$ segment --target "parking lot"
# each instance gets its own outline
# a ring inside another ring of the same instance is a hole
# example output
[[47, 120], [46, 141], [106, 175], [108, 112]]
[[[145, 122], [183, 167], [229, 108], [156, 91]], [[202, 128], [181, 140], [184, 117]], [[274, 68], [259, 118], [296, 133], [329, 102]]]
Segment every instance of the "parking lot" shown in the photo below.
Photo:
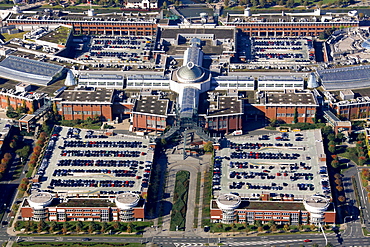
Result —
[[306, 63], [310, 63], [315, 61], [314, 50], [312, 40], [303, 38], [256, 38], [251, 40], [252, 52], [252, 58], [254, 62], [263, 62], [267, 61], [272, 62], [287, 62]]
[[62, 127], [56, 127], [45, 151], [41, 165], [37, 172], [40, 177], [40, 183], [32, 183], [32, 189], [71, 194], [116, 194], [130, 191], [133, 192], [141, 192], [148, 187], [154, 150], [149, 145], [149, 141], [140, 137], [128, 137], [121, 135], [112, 135], [112, 132], [104, 133], [103, 131], [83, 130], [74, 128]]
[[216, 153], [213, 178], [213, 193], [216, 197], [220, 194], [231, 193], [238, 194], [243, 198], [259, 200], [263, 194], [269, 194], [270, 198], [274, 199], [291, 200], [301, 200], [315, 193], [328, 194], [330, 191], [326, 166], [321, 138], [320, 130], [307, 130], [309, 131], [273, 133], [269, 135], [247, 136], [232, 139], [228, 141], [228, 147], [220, 150]]
[[90, 47], [89, 52], [84, 53], [79, 59], [86, 60], [94, 60], [99, 61], [104, 60], [111, 61], [134, 62], [141, 62], [145, 61], [149, 59], [150, 53], [154, 46], [155, 41], [151, 38], [143, 36], [138, 37], [128, 36], [119, 36], [113, 37], [109, 36], [105, 37], [104, 36], [100, 37], [95, 37], [91, 39]]

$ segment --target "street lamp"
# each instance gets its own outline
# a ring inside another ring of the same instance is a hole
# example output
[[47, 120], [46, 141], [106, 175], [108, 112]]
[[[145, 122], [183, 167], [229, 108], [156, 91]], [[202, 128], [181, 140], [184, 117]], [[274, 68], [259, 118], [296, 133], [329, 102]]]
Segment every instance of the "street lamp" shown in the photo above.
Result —
[[327, 246], [327, 242], [328, 244], [327, 238], [321, 224], [321, 222], [318, 222], [320, 228], [322, 232], [326, 242], [325, 246], [326, 244]]

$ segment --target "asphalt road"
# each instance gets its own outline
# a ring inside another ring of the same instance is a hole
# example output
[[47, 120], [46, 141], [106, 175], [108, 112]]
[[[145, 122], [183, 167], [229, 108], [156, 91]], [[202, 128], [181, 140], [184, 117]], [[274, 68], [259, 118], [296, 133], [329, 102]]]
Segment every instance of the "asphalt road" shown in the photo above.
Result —
[[[188, 237], [176, 237], [156, 236], [149, 238], [132, 238], [108, 237], [88, 237], [91, 242], [96, 242], [145, 243], [149, 242], [158, 244], [160, 246], [204, 246], [207, 244], [216, 245], [220, 243], [226, 246], [251, 246], [256, 247], [267, 246], [286, 247], [287, 245], [294, 246], [311, 246], [315, 243], [320, 246], [325, 246], [325, 240], [323, 236], [319, 234], [301, 234], [299, 235], [286, 235], [272, 236], [250, 237], [240, 237], [218, 238]], [[340, 246], [347, 247], [351, 246], [364, 247], [370, 247], [370, 239], [362, 237], [363, 238], [354, 237], [347, 239], [343, 239], [339, 236], [327, 236], [329, 242], [330, 242], [335, 246]], [[83, 242], [83, 237], [62, 236], [58, 237], [45, 237], [41, 236], [39, 237], [19, 237], [19, 241], [34, 242]], [[3, 242], [9, 239], [0, 237], [0, 242]], [[304, 242], [305, 238], [313, 241], [308, 243]], [[17, 237], [11, 237], [11, 240], [15, 241]]]
[[[348, 212], [345, 221], [347, 222], [351, 222], [358, 219], [360, 223], [364, 223], [360, 226], [367, 228], [370, 232], [370, 216], [369, 212], [370, 206], [367, 196], [366, 197], [367, 193], [362, 186], [361, 182], [358, 168], [353, 162], [349, 162], [350, 168], [343, 173], [344, 177], [343, 178], [343, 183], [345, 190], [347, 201], [346, 211]], [[356, 181], [357, 187], [360, 200], [361, 201], [357, 202], [352, 181], [352, 176]], [[360, 211], [362, 211], [362, 217], [364, 218], [360, 219]]]

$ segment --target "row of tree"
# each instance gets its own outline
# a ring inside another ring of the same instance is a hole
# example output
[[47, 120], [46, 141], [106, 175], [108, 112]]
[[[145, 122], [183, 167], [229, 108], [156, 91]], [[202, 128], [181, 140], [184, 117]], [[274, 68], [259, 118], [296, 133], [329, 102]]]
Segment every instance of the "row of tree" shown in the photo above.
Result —
[[2, 159], [1, 158], [0, 167], [0, 172], [2, 177], [2, 173], [3, 175], [7, 169], [10, 162], [12, 158], [12, 155], [9, 153], [5, 153]]
[[[244, 225], [244, 230], [246, 231], [250, 231], [251, 229], [255, 229], [259, 232], [266, 231], [268, 230], [273, 232], [279, 230], [283, 230], [287, 232], [291, 230], [295, 230], [296, 229], [300, 231], [303, 231], [304, 229], [303, 225], [300, 224], [296, 226], [292, 226], [288, 224], [279, 225], [278, 226], [274, 220], [270, 220], [267, 224], [262, 224], [264, 223], [260, 220], [254, 220], [254, 225], [250, 226], [249, 223], [245, 222]], [[216, 228], [220, 229], [233, 230], [233, 231], [238, 229], [239, 231], [237, 224], [234, 223], [230, 225], [225, 225], [221, 223], [216, 224]], [[316, 230], [316, 225], [312, 224], [308, 226], [312, 231]]]
[[108, 222], [96, 222], [92, 221], [88, 222], [83, 222], [79, 221], [75, 222], [68, 222], [58, 223], [54, 221], [46, 222], [42, 220], [37, 222], [31, 221], [27, 221], [23, 222], [17, 221], [15, 224], [15, 228], [19, 231], [21, 227], [25, 229], [25, 232], [33, 232], [37, 231], [39, 233], [44, 232], [48, 232], [53, 233], [57, 231], [61, 231], [64, 235], [68, 232], [77, 232], [77, 233], [86, 231], [91, 234], [98, 231], [102, 233], [105, 233], [109, 231], [122, 232], [132, 233], [133, 231], [137, 230], [135, 226], [131, 223], [112, 222], [106, 223]]
[[42, 150], [42, 148], [44, 145], [48, 135], [44, 132], [41, 132], [38, 139], [35, 144], [35, 146], [33, 149], [33, 151], [30, 157], [30, 160], [28, 164], [30, 170], [31, 169], [35, 168], [36, 165]]

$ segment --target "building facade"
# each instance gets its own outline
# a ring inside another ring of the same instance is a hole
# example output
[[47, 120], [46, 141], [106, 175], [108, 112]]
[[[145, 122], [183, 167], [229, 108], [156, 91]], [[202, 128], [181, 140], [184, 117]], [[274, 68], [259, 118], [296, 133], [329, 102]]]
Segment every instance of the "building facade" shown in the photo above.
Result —
[[[114, 199], [76, 199], [78, 198], [71, 199], [65, 202], [61, 201], [49, 194], [44, 192], [32, 195], [23, 202], [21, 209], [21, 216], [23, 220], [28, 220], [41, 221], [39, 220], [63, 222], [70, 221], [85, 221], [108, 222], [116, 221], [121, 222], [140, 221], [144, 220], [144, 215], [145, 205], [144, 200], [140, 199], [137, 195], [129, 193], [119, 195]], [[119, 203], [114, 202], [117, 198], [124, 196], [128, 196], [133, 197], [135, 201], [127, 203], [123, 205]]]
[[[16, 90], [12, 89], [1, 88], [0, 91], [0, 106], [2, 109], [6, 109], [10, 106], [15, 110], [20, 107], [25, 107], [28, 111], [32, 113], [39, 108], [44, 105], [46, 97], [46, 94], [42, 93], [31, 93], [26, 90], [22, 90], [20, 89], [23, 84], [26, 88], [30, 85], [28, 84], [20, 83], [16, 85]], [[18, 86], [18, 91], [17, 89]]]
[[87, 118], [91, 118], [98, 117], [106, 121], [113, 121], [113, 116], [112, 109], [114, 97], [114, 90], [110, 89], [98, 88], [93, 90], [81, 88], [74, 90], [66, 90], [61, 93], [58, 98], [54, 98], [58, 113], [66, 120], [74, 120], [79, 119], [86, 120]]
[[168, 122], [168, 118], [172, 111], [172, 103], [167, 99], [161, 98], [160, 96], [148, 95], [141, 95], [139, 99], [136, 102], [131, 115], [132, 121], [132, 131], [164, 131], [166, 127], [169, 123]]
[[313, 123], [319, 105], [315, 96], [313, 92], [309, 91], [287, 90], [283, 92], [261, 92], [257, 93], [257, 100], [259, 103], [248, 106], [246, 111], [247, 115], [249, 109], [253, 114], [257, 113], [258, 114], [263, 115], [270, 120], [274, 119], [281, 122], [290, 123], [294, 123], [295, 119], [299, 122], [308, 123]]

